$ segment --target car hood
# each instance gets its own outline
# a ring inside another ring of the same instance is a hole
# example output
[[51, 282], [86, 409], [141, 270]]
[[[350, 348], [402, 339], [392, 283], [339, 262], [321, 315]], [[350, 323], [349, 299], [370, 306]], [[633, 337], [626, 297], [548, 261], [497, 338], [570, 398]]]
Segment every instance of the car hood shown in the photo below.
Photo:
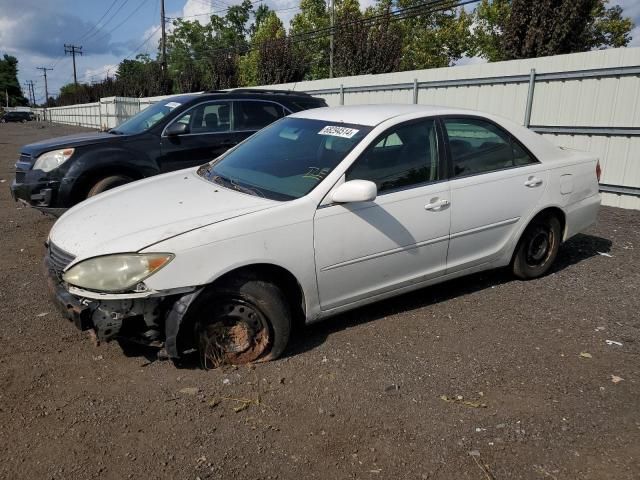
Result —
[[117, 140], [123, 136], [100, 132], [88, 132], [83, 134], [77, 134], [53, 138], [26, 145], [21, 148], [21, 152], [36, 157], [45, 152], [58, 149], [76, 147], [92, 144]]
[[212, 183], [198, 176], [195, 168], [183, 170], [153, 177], [108, 191], [82, 202], [65, 213], [54, 225], [48, 239], [58, 247], [75, 256], [77, 260], [102, 255], [123, 252], [134, 252], [174, 236], [208, 225], [276, 206], [279, 202], [234, 191]]

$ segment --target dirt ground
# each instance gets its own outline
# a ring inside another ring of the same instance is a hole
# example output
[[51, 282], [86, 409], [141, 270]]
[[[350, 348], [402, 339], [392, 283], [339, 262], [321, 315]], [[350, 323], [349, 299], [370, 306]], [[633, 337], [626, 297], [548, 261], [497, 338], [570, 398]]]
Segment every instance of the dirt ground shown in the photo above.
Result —
[[597, 226], [563, 245], [553, 274], [532, 282], [516, 281], [503, 271], [475, 275], [366, 307], [301, 331], [284, 359], [252, 367], [207, 371], [155, 361], [153, 355], [113, 343], [97, 347], [56, 313], [49, 302], [41, 266], [43, 243], [54, 220], [13, 202], [8, 191], [21, 144], [80, 130], [73, 127], [0, 124], [0, 438], [0, 477], [10, 479], [168, 478], [195, 479], [570, 479], [640, 479], [640, 212], [603, 208]]

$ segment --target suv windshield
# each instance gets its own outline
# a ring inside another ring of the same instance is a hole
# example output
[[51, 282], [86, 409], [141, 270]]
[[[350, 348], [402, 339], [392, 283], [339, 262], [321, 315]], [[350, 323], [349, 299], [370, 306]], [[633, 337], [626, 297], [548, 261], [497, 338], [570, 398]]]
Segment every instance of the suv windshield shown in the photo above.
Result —
[[159, 102], [145, 109], [116, 127], [110, 130], [111, 133], [120, 134], [138, 134], [152, 127], [169, 114], [173, 109], [182, 105], [184, 98], [170, 98]]
[[215, 161], [200, 168], [198, 174], [211, 181], [226, 187], [276, 200], [292, 200], [306, 195], [329, 174], [364, 137], [373, 128], [361, 125], [343, 124], [326, 121], [295, 118], [284, 118], [263, 129]]

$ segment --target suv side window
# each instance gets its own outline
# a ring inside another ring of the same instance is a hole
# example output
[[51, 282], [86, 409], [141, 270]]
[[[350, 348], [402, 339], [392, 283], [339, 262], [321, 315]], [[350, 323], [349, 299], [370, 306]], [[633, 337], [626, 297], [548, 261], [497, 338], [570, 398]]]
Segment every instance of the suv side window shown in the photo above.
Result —
[[512, 136], [492, 123], [484, 120], [472, 118], [444, 118], [445, 130], [447, 134], [453, 168], [454, 177], [458, 177], [483, 173], [530, 164], [536, 162]]
[[274, 121], [287, 115], [285, 109], [279, 104], [267, 101], [261, 101], [241, 100], [236, 102], [237, 108], [236, 123], [235, 130], [243, 131], [244, 130], [258, 130], [274, 122]]
[[231, 102], [227, 101], [219, 101], [217, 102], [203, 103], [186, 112], [176, 120], [176, 122], [188, 124], [190, 128], [190, 132], [195, 134], [204, 133], [226, 132], [231, 130], [230, 111], [231, 113]]
[[429, 119], [391, 128], [359, 157], [346, 173], [346, 180], [360, 179], [373, 181], [377, 186], [379, 193], [403, 187], [417, 185], [437, 180], [439, 176], [439, 162], [437, 132], [435, 119]]

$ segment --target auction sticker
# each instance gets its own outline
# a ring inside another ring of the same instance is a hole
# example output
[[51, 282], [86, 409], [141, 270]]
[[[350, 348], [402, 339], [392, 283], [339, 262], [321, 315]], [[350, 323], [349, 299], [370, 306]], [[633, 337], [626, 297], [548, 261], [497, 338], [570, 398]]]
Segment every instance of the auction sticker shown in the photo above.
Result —
[[165, 106], [171, 109], [173, 109], [179, 107], [181, 104], [177, 102], [170, 102], [166, 104], [165, 105]]
[[338, 126], [325, 126], [322, 130], [317, 133], [320, 135], [327, 135], [345, 138], [352, 138], [356, 134], [357, 134], [359, 130], [351, 128], [344, 127]]

